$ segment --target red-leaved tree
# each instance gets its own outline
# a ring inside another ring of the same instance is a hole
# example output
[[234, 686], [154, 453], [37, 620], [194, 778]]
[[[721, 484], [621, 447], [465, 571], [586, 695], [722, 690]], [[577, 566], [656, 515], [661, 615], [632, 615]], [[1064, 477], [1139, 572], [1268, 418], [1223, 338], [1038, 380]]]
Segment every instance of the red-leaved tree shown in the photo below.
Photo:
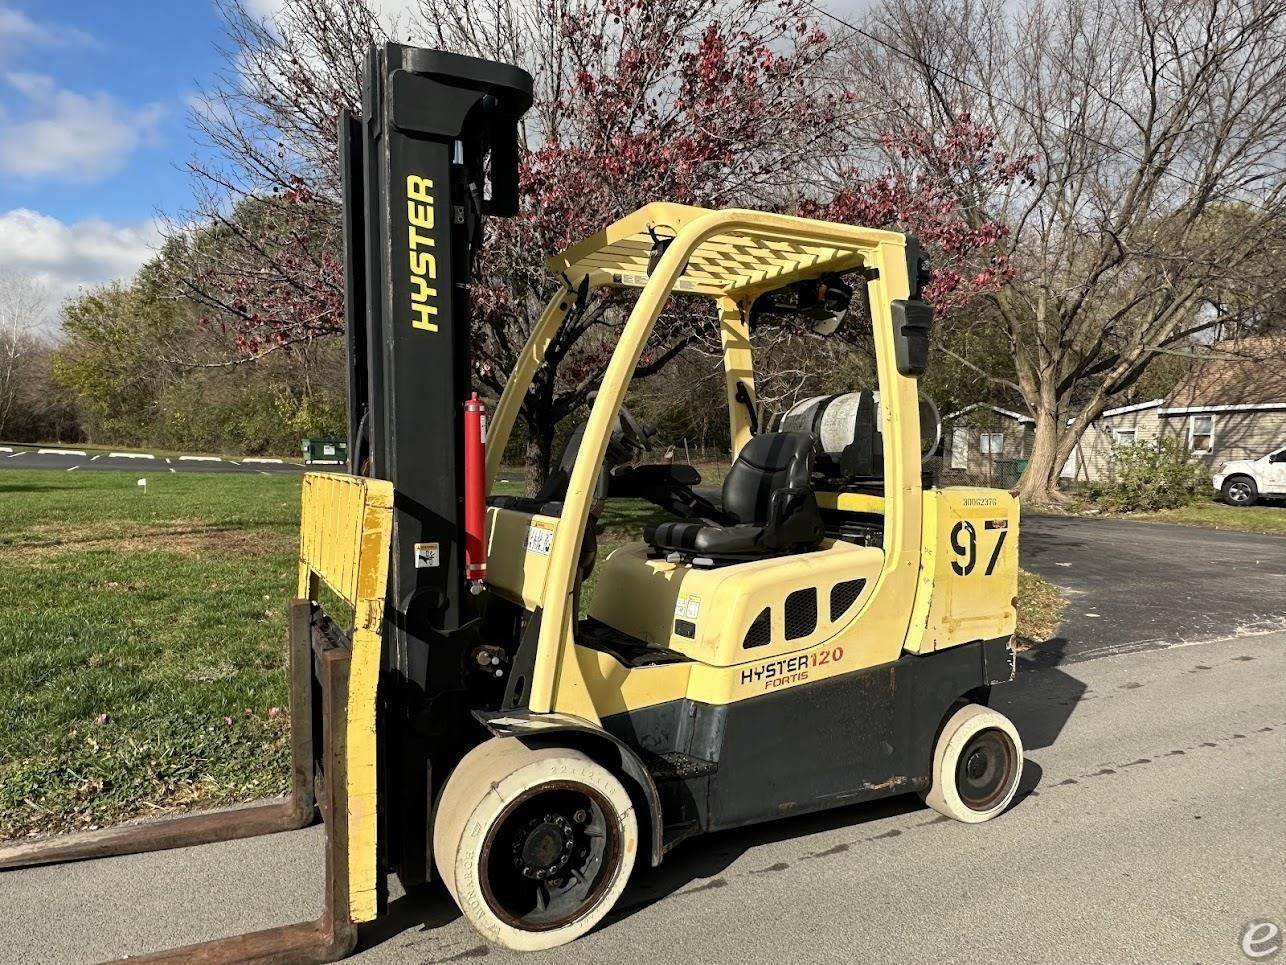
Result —
[[[711, 207], [742, 205], [781, 208], [791, 202], [788, 186], [810, 181], [819, 164], [842, 150], [841, 118], [848, 98], [820, 69], [831, 48], [829, 38], [806, 18], [807, 6], [797, 0], [590, 0], [512, 9], [488, 28], [480, 28], [463, 0], [450, 0], [439, 8], [433, 41], [438, 46], [520, 62], [537, 80], [537, 101], [526, 123], [521, 175], [522, 211], [516, 219], [492, 223], [480, 267], [475, 308], [475, 357], [480, 381], [498, 393], [552, 287], [542, 265], [547, 257], [650, 201], [664, 200]], [[535, 479], [548, 471], [557, 424], [582, 409], [606, 367], [622, 319], [621, 298], [602, 291], [558, 333], [524, 403], [528, 468]], [[692, 342], [717, 338], [710, 301], [676, 301], [658, 325], [636, 377], [654, 374]]]
[[[994, 250], [1001, 227], [961, 217], [961, 201], [942, 186], [968, 168], [971, 177], [1014, 178], [1023, 170], [966, 119], [935, 138], [900, 132], [887, 140], [901, 162], [872, 177], [847, 159], [846, 126], [864, 110], [831, 68], [832, 42], [811, 20], [804, 0], [590, 0], [497, 6], [482, 18], [467, 0], [442, 0], [430, 19], [403, 24], [397, 39], [518, 63], [536, 78], [536, 101], [521, 125], [521, 213], [491, 221], [474, 285], [473, 338], [477, 380], [498, 394], [555, 283], [543, 268], [546, 257], [650, 201], [668, 200], [713, 207], [752, 206], [914, 231], [937, 257], [937, 274], [929, 294], [945, 313], [1004, 280], [1009, 266]], [[183, 232], [182, 286], [250, 359], [342, 330], [342, 296], [335, 119], [341, 106], [358, 107], [363, 52], [389, 35], [364, 0], [287, 0], [273, 22], [264, 22], [230, 0], [231, 65], [196, 117], [221, 162], [194, 164], [202, 190], [201, 229]], [[548, 473], [558, 424], [579, 412], [599, 382], [617, 337], [625, 298], [600, 291], [560, 330], [522, 408], [531, 481]], [[660, 323], [636, 376], [651, 375], [692, 344], [718, 342], [712, 306], [676, 298]]]
[[[749, 205], [780, 207], [791, 202], [794, 188], [843, 149], [840, 124], [848, 99], [823, 68], [831, 43], [809, 18], [803, 0], [616, 0], [497, 6], [483, 16], [465, 0], [447, 0], [423, 18], [402, 24], [396, 39], [518, 63], [537, 78], [536, 103], [524, 122], [521, 173], [524, 204], [518, 218], [492, 221], [477, 279], [473, 331], [478, 380], [498, 393], [553, 286], [542, 265], [550, 254], [647, 202], [660, 199], [712, 206]], [[335, 117], [342, 106], [358, 107], [363, 52], [389, 35], [365, 0], [287, 0], [270, 23], [255, 17], [237, 0], [228, 0], [229, 70], [195, 116], [220, 161], [193, 165], [203, 192], [198, 214], [204, 227], [187, 238], [188, 259], [178, 280], [187, 294], [211, 309], [211, 321], [231, 330], [248, 358], [338, 331], [342, 328], [338, 177], [334, 144]], [[620, 321], [618, 302], [602, 292], [559, 334], [522, 410], [533, 478], [548, 472], [556, 424], [579, 410], [601, 377]], [[677, 310], [668, 316], [638, 374], [655, 372], [694, 339], [713, 334], [713, 315], [708, 305], [679, 324]]]
[[892, 228], [914, 234], [931, 256], [932, 279], [922, 294], [934, 304], [938, 324], [956, 321], [964, 308], [975, 305], [978, 296], [995, 291], [1009, 279], [1014, 269], [1004, 240], [1009, 234], [1008, 226], [949, 187], [963, 181], [1000, 191], [1016, 180], [1031, 182], [1033, 157], [1013, 155], [997, 146], [995, 133], [963, 114], [940, 132], [929, 133], [909, 128], [884, 134], [883, 147], [900, 162], [873, 176], [853, 167], [843, 170], [828, 201], [808, 201], [801, 207], [808, 216], [852, 224]]

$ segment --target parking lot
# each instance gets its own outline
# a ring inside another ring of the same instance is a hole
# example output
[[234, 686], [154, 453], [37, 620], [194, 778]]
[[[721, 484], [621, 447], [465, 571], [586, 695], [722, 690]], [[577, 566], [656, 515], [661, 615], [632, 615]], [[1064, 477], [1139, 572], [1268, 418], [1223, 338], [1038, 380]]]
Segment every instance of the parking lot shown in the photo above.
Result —
[[174, 455], [118, 450], [97, 450], [72, 446], [23, 446], [6, 444], [0, 446], [0, 468], [13, 469], [84, 471], [130, 471], [135, 469], [153, 472], [220, 472], [299, 473], [309, 467], [277, 457], [226, 457], [214, 455]]

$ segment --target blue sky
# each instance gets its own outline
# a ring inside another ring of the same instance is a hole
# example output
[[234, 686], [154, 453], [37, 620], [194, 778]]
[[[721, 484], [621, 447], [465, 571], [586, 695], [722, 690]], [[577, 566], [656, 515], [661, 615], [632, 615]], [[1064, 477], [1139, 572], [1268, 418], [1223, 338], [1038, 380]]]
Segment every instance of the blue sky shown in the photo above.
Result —
[[[84, 287], [129, 277], [151, 255], [160, 237], [160, 215], [182, 216], [190, 204], [191, 184], [183, 166], [197, 148], [188, 120], [189, 103], [226, 67], [218, 48], [223, 39], [222, 23], [214, 0], [0, 0], [0, 275], [16, 272], [31, 276], [47, 288], [51, 309]], [[402, 18], [419, 0], [373, 0], [386, 20]], [[245, 0], [252, 13], [269, 18], [278, 8], [279, 0]], [[849, 13], [864, 0], [832, 0], [832, 8]], [[56, 324], [56, 311], [49, 312], [49, 326]]]
[[194, 150], [186, 106], [202, 84], [208, 84], [222, 64], [215, 46], [222, 32], [213, 0], [56, 0], [0, 0], [0, 270], [31, 274], [46, 286], [55, 305], [79, 287], [129, 275], [148, 256], [158, 237], [157, 212], [181, 214], [190, 196], [188, 177], [181, 167]]
[[[34, 278], [48, 290], [49, 328], [56, 326], [57, 306], [83, 288], [131, 276], [152, 253], [160, 239], [161, 215], [182, 216], [190, 206], [191, 182], [183, 167], [197, 149], [187, 111], [201, 89], [210, 87], [226, 64], [217, 47], [223, 43], [223, 24], [214, 0], [0, 0], [0, 275], [18, 273]], [[419, 0], [373, 0], [385, 19], [403, 17]], [[244, 0], [252, 14], [271, 18], [282, 0]]]
[[181, 167], [191, 144], [185, 101], [221, 67], [214, 44], [220, 33], [219, 16], [209, 0], [175, 0], [166, 4], [148, 0], [61, 0], [57, 1], [0, 0], [0, 23], [22, 17], [17, 38], [0, 36], [0, 108], [8, 124], [21, 128], [12, 137], [0, 134], [0, 162], [7, 176], [0, 186], [0, 210], [31, 206], [63, 221], [94, 217], [110, 220], [136, 219], [183, 204], [188, 184]]

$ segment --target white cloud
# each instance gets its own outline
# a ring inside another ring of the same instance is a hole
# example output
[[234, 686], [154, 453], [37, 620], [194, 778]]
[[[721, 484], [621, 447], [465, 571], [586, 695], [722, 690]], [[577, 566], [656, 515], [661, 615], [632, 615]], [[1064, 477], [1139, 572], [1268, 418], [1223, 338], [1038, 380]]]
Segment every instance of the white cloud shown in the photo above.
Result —
[[7, 42], [43, 43], [52, 40], [53, 32], [46, 27], [35, 22], [20, 11], [5, 7], [0, 7], [0, 38]]
[[0, 64], [4, 63], [7, 54], [11, 51], [33, 47], [62, 48], [77, 46], [95, 46], [94, 38], [83, 31], [68, 27], [34, 20], [21, 11], [4, 5], [0, 5]]
[[132, 153], [141, 145], [154, 139], [164, 109], [158, 103], [129, 108], [104, 92], [85, 95], [58, 87], [50, 77], [36, 73], [10, 72], [5, 75], [5, 84], [19, 95], [22, 107], [12, 116], [0, 108], [0, 171], [26, 179], [51, 177], [90, 184], [118, 172]]
[[12, 272], [31, 276], [46, 288], [51, 306], [51, 326], [56, 323], [57, 307], [80, 290], [114, 280], [127, 280], [152, 256], [161, 239], [160, 227], [154, 220], [132, 223], [111, 223], [97, 218], [68, 223], [24, 207], [0, 213], [0, 275]]
[[[371, 0], [371, 5], [385, 26], [405, 22], [409, 14], [418, 11], [421, 5], [420, 0]], [[274, 18], [283, 8], [285, 0], [246, 0], [246, 6], [249, 12], [260, 18]]]

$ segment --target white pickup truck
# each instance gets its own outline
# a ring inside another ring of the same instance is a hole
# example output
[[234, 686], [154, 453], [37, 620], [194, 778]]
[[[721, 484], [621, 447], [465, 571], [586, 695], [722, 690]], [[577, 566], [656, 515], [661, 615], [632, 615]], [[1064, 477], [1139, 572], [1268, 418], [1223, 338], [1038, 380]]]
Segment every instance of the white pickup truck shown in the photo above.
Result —
[[1286, 446], [1267, 454], [1256, 460], [1242, 460], [1226, 462], [1217, 467], [1213, 480], [1214, 487], [1219, 490], [1225, 503], [1235, 506], [1250, 506], [1262, 497], [1277, 497], [1286, 496]]

